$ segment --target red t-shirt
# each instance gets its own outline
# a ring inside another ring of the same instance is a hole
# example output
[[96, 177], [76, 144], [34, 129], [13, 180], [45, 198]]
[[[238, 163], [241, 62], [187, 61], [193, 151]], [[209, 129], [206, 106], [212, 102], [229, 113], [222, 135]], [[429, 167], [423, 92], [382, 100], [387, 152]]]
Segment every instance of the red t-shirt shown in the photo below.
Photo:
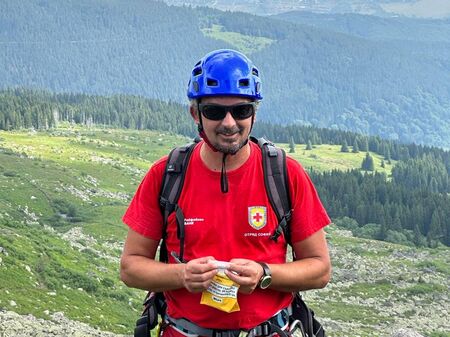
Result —
[[[265, 189], [262, 162], [262, 155], [259, 146], [250, 141], [251, 151], [249, 159], [238, 169], [227, 172], [229, 188], [228, 193], [222, 193], [220, 187], [220, 172], [214, 172], [207, 168], [200, 157], [201, 142], [194, 150], [187, 171], [182, 192], [178, 203], [185, 215], [185, 238], [184, 259], [188, 260], [205, 256], [213, 256], [216, 260], [228, 261], [234, 258], [245, 258], [268, 263], [284, 263], [286, 259], [286, 243], [281, 236], [276, 243], [269, 238], [279, 223], [272, 208]], [[228, 313], [200, 304], [201, 293], [192, 294], [185, 289], [179, 289], [165, 292], [168, 306], [168, 314], [175, 318], [185, 318], [205, 328], [235, 329], [239, 328], [246, 329], [251, 328], [270, 318], [281, 309], [288, 306], [292, 299], [291, 293], [256, 289], [251, 295], [238, 293], [239, 312]], [[322, 205], [311, 181], [299, 163], [288, 157], [287, 164], [289, 184], [293, 213], [291, 223], [292, 242], [302, 241], [331, 222]], [[164, 157], [153, 165], [141, 183], [123, 219], [130, 228], [144, 236], [157, 240], [162, 238], [162, 218], [158, 199], [167, 157]], [[177, 238], [177, 227], [174, 212], [168, 219], [166, 244], [169, 252], [179, 252], [180, 244]], [[174, 259], [169, 255], [169, 263], [175, 263]]]

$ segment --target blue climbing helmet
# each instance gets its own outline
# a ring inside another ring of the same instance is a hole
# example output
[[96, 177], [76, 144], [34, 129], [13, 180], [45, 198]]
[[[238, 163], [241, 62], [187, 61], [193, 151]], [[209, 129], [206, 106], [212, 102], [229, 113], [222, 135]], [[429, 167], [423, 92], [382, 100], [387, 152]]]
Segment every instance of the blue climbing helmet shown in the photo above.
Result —
[[209, 53], [196, 63], [191, 73], [187, 91], [187, 95], [189, 99], [196, 99], [207, 96], [216, 96], [220, 95], [227, 96], [241, 96], [257, 100], [262, 100], [261, 89], [261, 82], [258, 69], [254, 66], [252, 61], [243, 54], [237, 51], [229, 49], [220, 49]]

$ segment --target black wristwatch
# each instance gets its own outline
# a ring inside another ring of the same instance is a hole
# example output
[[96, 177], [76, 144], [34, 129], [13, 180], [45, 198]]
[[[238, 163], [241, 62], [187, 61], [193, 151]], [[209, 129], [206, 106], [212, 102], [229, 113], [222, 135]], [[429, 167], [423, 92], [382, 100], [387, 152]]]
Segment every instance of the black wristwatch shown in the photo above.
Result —
[[259, 281], [259, 286], [261, 289], [265, 289], [269, 287], [272, 281], [272, 278], [270, 269], [266, 263], [262, 262], [257, 262], [262, 266], [263, 270], [263, 274], [260, 280]]

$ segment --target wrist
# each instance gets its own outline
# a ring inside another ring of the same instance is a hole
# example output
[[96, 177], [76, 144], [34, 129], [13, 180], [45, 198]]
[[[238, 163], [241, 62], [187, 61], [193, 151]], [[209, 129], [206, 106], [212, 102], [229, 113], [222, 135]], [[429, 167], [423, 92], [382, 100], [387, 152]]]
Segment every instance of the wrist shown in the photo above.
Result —
[[258, 283], [259, 288], [263, 289], [267, 289], [271, 284], [272, 282], [272, 278], [271, 271], [269, 267], [266, 263], [257, 261], [261, 266], [263, 270], [262, 276], [261, 277]]

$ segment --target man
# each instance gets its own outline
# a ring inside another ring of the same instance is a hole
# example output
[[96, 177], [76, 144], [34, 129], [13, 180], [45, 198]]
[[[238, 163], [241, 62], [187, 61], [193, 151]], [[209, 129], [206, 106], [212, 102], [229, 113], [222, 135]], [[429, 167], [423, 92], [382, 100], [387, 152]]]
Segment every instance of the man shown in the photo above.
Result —
[[[156, 261], [155, 257], [162, 234], [163, 220], [158, 200], [167, 157], [162, 158], [153, 165], [139, 187], [123, 219], [129, 229], [121, 260], [121, 278], [128, 286], [158, 292], [164, 292], [167, 304], [167, 325], [163, 332], [164, 336], [217, 335], [211, 331], [230, 330], [234, 336], [236, 331], [251, 329], [287, 310], [293, 298], [292, 292], [323, 287], [329, 282], [331, 266], [323, 228], [330, 222], [312, 183], [303, 169], [295, 160], [287, 158], [287, 166], [292, 212], [290, 224], [293, 248], [297, 260], [286, 264], [286, 242], [283, 236], [275, 241], [269, 238], [279, 223], [265, 191], [261, 149], [248, 139], [255, 119], [257, 104], [261, 99], [259, 71], [245, 55], [233, 50], [216, 50], [204, 56], [194, 67], [188, 87], [191, 115], [198, 127], [203, 140], [193, 150], [178, 203], [185, 217], [184, 261], [179, 261], [175, 252], [179, 251], [175, 213], [168, 217], [166, 245], [169, 256], [169, 264]], [[232, 311], [220, 307], [221, 298], [214, 297], [216, 307], [204, 302], [205, 295], [217, 278], [218, 272], [238, 288]], [[287, 329], [286, 322], [280, 322], [280, 328]]]

